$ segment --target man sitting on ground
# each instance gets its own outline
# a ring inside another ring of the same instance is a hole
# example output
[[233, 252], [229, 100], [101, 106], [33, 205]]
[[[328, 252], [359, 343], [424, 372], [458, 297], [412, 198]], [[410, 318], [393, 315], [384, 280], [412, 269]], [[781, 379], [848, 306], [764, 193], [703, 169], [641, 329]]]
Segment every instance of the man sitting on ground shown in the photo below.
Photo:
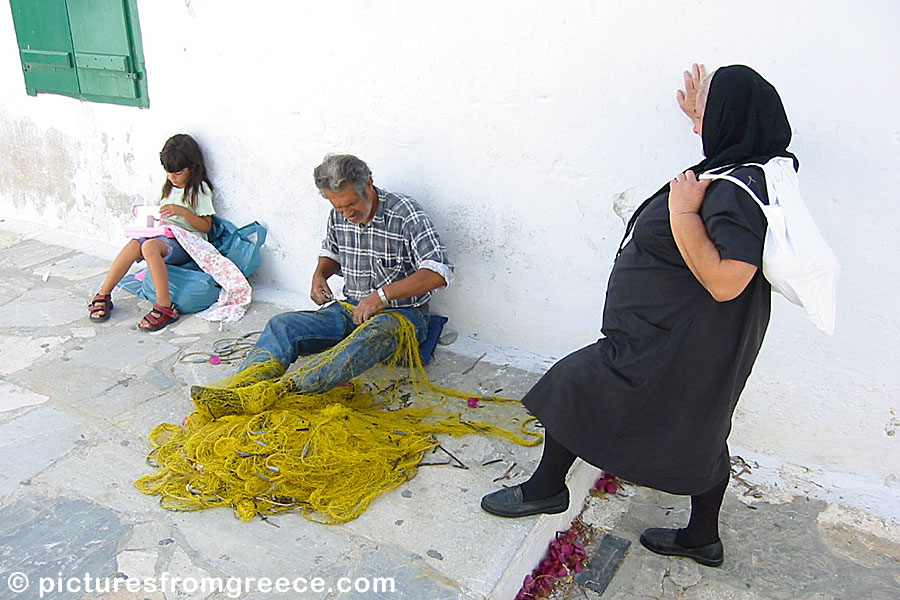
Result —
[[[342, 351], [332, 360], [282, 380], [292, 392], [322, 393], [346, 382], [392, 356], [396, 348], [399, 320], [387, 312], [399, 313], [414, 326], [418, 342], [423, 342], [427, 331], [429, 298], [434, 290], [448, 285], [453, 279], [453, 267], [430, 218], [416, 201], [407, 196], [375, 188], [369, 167], [356, 156], [329, 154], [314, 171], [315, 185], [333, 207], [327, 223], [327, 231], [312, 279], [311, 298], [321, 309], [283, 313], [270, 319], [255, 346], [244, 360], [237, 375], [230, 379], [244, 385], [281, 376], [299, 356], [319, 353], [350, 337]], [[344, 296], [356, 308], [352, 313], [334, 299], [327, 280], [337, 273], [344, 278]], [[207, 391], [221, 392], [227, 381], [212, 387], [194, 386], [190, 392], [195, 401]]]

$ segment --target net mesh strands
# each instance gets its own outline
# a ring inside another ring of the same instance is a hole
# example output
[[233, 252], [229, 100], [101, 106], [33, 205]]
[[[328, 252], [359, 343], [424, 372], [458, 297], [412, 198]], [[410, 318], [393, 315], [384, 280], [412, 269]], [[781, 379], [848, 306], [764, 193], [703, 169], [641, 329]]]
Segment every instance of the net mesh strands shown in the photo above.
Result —
[[[541, 444], [542, 436], [517, 399], [489, 396], [480, 397], [482, 408], [470, 408], [466, 401], [472, 394], [433, 384], [425, 374], [413, 326], [398, 313], [390, 313], [398, 319], [395, 353], [385, 365], [323, 394], [306, 394], [292, 390], [291, 378], [333, 360], [359, 331], [373, 323], [368, 320], [346, 339], [326, 352], [314, 355], [282, 378], [265, 379], [284, 370], [274, 361], [259, 363], [209, 387], [194, 397], [195, 409], [182, 426], [164, 423], [151, 430], [148, 463], [157, 469], [134, 482], [142, 493], [160, 496], [160, 505], [169, 510], [188, 511], [231, 506], [242, 521], [297, 509], [308, 519], [330, 524], [349, 521], [361, 515], [375, 498], [414, 477], [424, 454], [438, 446], [437, 435], [485, 435], [529, 446]], [[342, 303], [352, 313], [353, 305]]]

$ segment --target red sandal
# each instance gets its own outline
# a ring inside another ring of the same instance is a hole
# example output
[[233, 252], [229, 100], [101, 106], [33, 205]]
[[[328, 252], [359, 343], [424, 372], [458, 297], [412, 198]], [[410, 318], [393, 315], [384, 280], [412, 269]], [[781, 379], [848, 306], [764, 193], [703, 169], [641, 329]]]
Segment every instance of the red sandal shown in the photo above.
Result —
[[113, 304], [111, 298], [111, 294], [102, 294], [98, 293], [88, 305], [89, 313], [89, 317], [92, 322], [103, 322], [109, 319], [113, 308]]
[[169, 324], [178, 320], [180, 315], [174, 305], [170, 307], [164, 307], [158, 304], [154, 304], [153, 309], [142, 318], [149, 324], [145, 326], [138, 325], [138, 328], [144, 331], [151, 332], [156, 331], [163, 328]]

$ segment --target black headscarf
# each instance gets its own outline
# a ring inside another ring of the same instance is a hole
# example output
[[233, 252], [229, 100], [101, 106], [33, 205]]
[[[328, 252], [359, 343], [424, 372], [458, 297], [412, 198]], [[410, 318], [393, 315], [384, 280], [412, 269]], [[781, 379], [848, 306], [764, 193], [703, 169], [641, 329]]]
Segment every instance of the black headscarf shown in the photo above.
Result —
[[714, 74], [708, 92], [704, 114], [702, 130], [703, 153], [706, 158], [691, 169], [697, 173], [723, 166], [755, 162], [763, 164], [776, 156], [790, 157], [794, 162], [796, 169], [800, 162], [786, 149], [791, 140], [791, 130], [780, 97], [773, 86], [751, 68], [741, 65], [733, 65], [718, 69]]
[[[776, 156], [790, 157], [794, 162], [795, 169], [799, 169], [799, 160], [786, 149], [791, 139], [791, 130], [780, 98], [775, 88], [754, 70], [744, 65], [733, 65], [717, 69], [712, 77], [707, 96], [702, 127], [702, 140], [705, 159], [691, 168], [695, 174], [725, 166], [752, 163], [764, 164]], [[652, 198], [669, 189], [668, 182], [639, 206], [628, 222], [623, 242], [628, 238], [636, 219]]]

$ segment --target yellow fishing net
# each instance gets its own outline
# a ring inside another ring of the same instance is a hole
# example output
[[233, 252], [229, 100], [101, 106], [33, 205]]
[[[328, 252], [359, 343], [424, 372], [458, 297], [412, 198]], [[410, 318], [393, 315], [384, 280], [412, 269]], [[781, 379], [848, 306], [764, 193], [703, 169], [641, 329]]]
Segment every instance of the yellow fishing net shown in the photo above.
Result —
[[[482, 408], [470, 407], [467, 393], [434, 385], [424, 371], [413, 326], [398, 313], [392, 313], [399, 321], [396, 352], [385, 365], [321, 395], [292, 392], [289, 378], [332, 360], [351, 341], [349, 337], [328, 351], [315, 355], [284, 378], [262, 381], [280, 367], [275, 363], [258, 363], [194, 396], [195, 410], [182, 426], [164, 423], [151, 430], [148, 462], [158, 469], [134, 482], [143, 494], [160, 495], [163, 508], [187, 511], [223, 506], [233, 507], [241, 519], [299, 509], [305, 517], [329, 524], [349, 521], [359, 516], [375, 498], [413, 477], [424, 454], [438, 446], [437, 435], [483, 434], [528, 446], [540, 445], [542, 438], [517, 400], [493, 396], [481, 397]], [[359, 327], [351, 337], [372, 324], [372, 319]]]

